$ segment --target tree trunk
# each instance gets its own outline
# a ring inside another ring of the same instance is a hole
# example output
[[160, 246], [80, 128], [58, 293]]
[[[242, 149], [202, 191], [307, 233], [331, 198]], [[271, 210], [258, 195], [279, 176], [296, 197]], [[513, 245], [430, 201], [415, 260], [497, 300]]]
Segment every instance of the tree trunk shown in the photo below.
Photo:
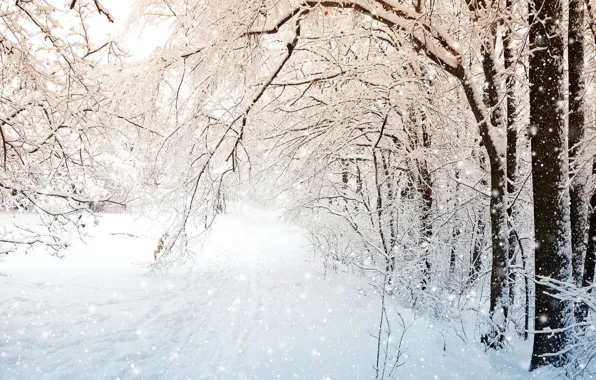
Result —
[[[415, 158], [410, 163], [411, 168], [410, 175], [410, 181], [415, 189], [421, 203], [420, 218], [420, 236], [419, 245], [424, 251], [422, 256], [423, 260], [421, 286], [421, 290], [425, 290], [430, 282], [431, 270], [431, 263], [429, 258], [433, 233], [432, 226], [432, 214], [433, 194], [431, 176], [428, 166], [427, 160], [423, 158]], [[409, 114], [409, 119], [413, 127], [406, 131], [408, 138], [409, 151], [413, 152], [419, 149], [423, 149], [426, 153], [431, 147], [431, 139], [428, 130], [426, 115], [422, 109], [410, 109]], [[420, 125], [422, 141], [420, 139], [417, 128]]]
[[[504, 341], [505, 327], [509, 304], [508, 270], [509, 250], [508, 238], [507, 191], [507, 181], [506, 150], [500, 148], [490, 134], [492, 128], [504, 127], [506, 123], [503, 107], [500, 103], [499, 90], [499, 77], [495, 61], [496, 53], [495, 48], [497, 40], [497, 23], [493, 21], [490, 25], [491, 32], [490, 37], [481, 45], [482, 65], [485, 78], [486, 90], [484, 94], [484, 103], [490, 110], [490, 129], [484, 120], [477, 115], [476, 119], [480, 124], [480, 132], [489, 158], [491, 178], [491, 197], [490, 206], [491, 224], [492, 258], [490, 310], [491, 327], [481, 339], [490, 348], [501, 348]], [[463, 86], [470, 105], [477, 104], [470, 87], [464, 81]], [[486, 1], [476, 2], [469, 1], [468, 5], [473, 12], [477, 5], [484, 10], [487, 6]]]
[[[483, 207], [476, 211], [477, 218], [474, 235], [475, 235], [474, 245], [471, 258], [470, 279], [470, 283], [476, 280], [482, 268], [482, 252], [484, 245], [485, 230], [486, 226], [483, 216], [484, 207]], [[485, 157], [482, 151], [479, 151], [479, 166], [483, 171], [487, 171]], [[480, 185], [485, 189], [488, 184], [483, 175], [480, 181]], [[482, 142], [479, 146], [483, 146]]]
[[[516, 190], [515, 185], [517, 178], [517, 130], [515, 124], [517, 113], [517, 109], [515, 89], [515, 73], [517, 61], [510, 46], [513, 33], [507, 26], [504, 38], [504, 62], [508, 77], [506, 82], [507, 94], [507, 132], [506, 136], [507, 140], [507, 191], [509, 199], [513, 199]], [[516, 259], [516, 240], [513, 228], [514, 206], [510, 203], [507, 208], [509, 221], [508, 225], [512, 227], [509, 233], [508, 239], [509, 243], [509, 266], [514, 266]], [[514, 305], [515, 272], [509, 269], [509, 304]], [[512, 0], [506, 0], [506, 8], [510, 13], [513, 7]]]
[[[532, 162], [534, 210], [535, 268], [539, 280], [544, 277], [567, 282], [572, 281], [571, 253], [571, 234], [569, 202], [569, 194], [566, 186], [568, 179], [568, 158], [565, 134], [565, 110], [560, 103], [564, 98], [564, 85], [563, 60], [564, 48], [563, 31], [559, 23], [563, 18], [562, 4], [558, 1], [538, 0], [530, 8], [530, 52], [529, 77], [531, 85], [530, 94], [530, 114]], [[572, 341], [573, 308], [571, 302], [559, 300], [549, 295], [554, 290], [537, 282], [535, 298], [535, 330], [540, 333], [534, 334], [534, 339], [530, 370], [549, 365], [560, 367], [568, 363], [569, 358], [567, 354], [553, 355], [564, 350]], [[551, 333], [543, 333], [545, 329], [556, 330]]]
[[502, 347], [505, 337], [505, 330], [508, 313], [509, 304], [508, 269], [508, 240], [507, 209], [506, 204], [507, 198], [505, 164], [499, 161], [495, 162], [491, 160], [491, 203], [490, 201], [491, 221], [492, 255], [493, 259], [491, 277], [490, 314], [492, 325], [491, 330], [482, 337], [482, 342], [492, 348], [498, 348]]
[[569, 94], [568, 101], [569, 105], [568, 138], [569, 159], [573, 176], [570, 189], [570, 204], [571, 220], [573, 277], [575, 284], [579, 286], [582, 282], [584, 254], [586, 250], [587, 214], [586, 193], [587, 171], [584, 164], [583, 168], [578, 156], [579, 146], [585, 135], [584, 98], [584, 90], [585, 86], [583, 78], [584, 64], [584, 38], [583, 34], [584, 12], [584, 2], [580, 0], [569, 0], [568, 52], [569, 72]]
[[485, 232], [485, 224], [481, 213], [479, 212], [477, 217], [477, 221], [475, 227], [475, 234], [474, 245], [471, 257], [470, 280], [468, 281], [472, 282], [475, 281], [478, 277], [482, 268], [482, 256], [483, 240]]
[[[426, 160], [418, 160], [419, 178], [418, 190], [420, 193], [422, 201], [422, 213], [421, 218], [422, 236], [426, 251], [424, 262], [423, 277], [425, 283], [430, 282], [431, 268], [429, 257], [433, 232], [432, 227], [432, 214], [433, 194], [430, 170], [428, 170], [428, 164]], [[422, 127], [422, 145], [425, 150], [429, 151], [431, 146], [431, 141], [427, 129], [424, 116]]]
[[524, 332], [523, 334], [524, 340], [528, 340], [528, 334], [530, 323], [529, 324], [530, 318], [530, 290], [529, 281], [530, 283], [529, 276], [530, 274], [528, 268], [528, 260], [527, 253], [522, 249], [521, 255], [524, 277]]
[[[461, 233], [460, 227], [458, 223], [457, 216], [458, 211], [459, 207], [459, 197], [455, 196], [454, 208], [452, 236], [450, 259], [450, 263], [449, 272], [452, 276], [455, 272], [456, 263], [457, 259], [457, 251], [458, 247], [457, 242]], [[454, 174], [457, 181], [455, 187], [455, 194], [459, 194], [460, 187], [459, 180], [459, 170], [456, 169]]]

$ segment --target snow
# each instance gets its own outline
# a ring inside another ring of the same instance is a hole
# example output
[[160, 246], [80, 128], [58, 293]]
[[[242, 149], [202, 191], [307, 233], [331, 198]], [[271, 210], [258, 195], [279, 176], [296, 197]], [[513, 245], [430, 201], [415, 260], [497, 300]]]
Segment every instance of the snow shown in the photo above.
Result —
[[[380, 300], [364, 278], [342, 271], [327, 273], [309, 248], [304, 229], [280, 222], [279, 213], [245, 205], [219, 217], [204, 242], [194, 241], [196, 260], [192, 269], [183, 269], [161, 276], [147, 273], [160, 232], [159, 224], [145, 218], [138, 219], [128, 215], [102, 215], [84, 243], [76, 242], [62, 260], [35, 250], [28, 254], [10, 254], [0, 264], [0, 303], [2, 310], [0, 325], [0, 379], [7, 379], [159, 379], [359, 379], [374, 378], [377, 341], [372, 336], [378, 329]], [[394, 373], [397, 379], [516, 379], [545, 378], [542, 372], [527, 373], [530, 345], [519, 345], [499, 353], [485, 353], [479, 343], [465, 342], [444, 328], [420, 317], [414, 318], [413, 312], [394, 305], [411, 327], [407, 332], [403, 344], [408, 360]], [[395, 337], [398, 331], [394, 312], [390, 312]]]

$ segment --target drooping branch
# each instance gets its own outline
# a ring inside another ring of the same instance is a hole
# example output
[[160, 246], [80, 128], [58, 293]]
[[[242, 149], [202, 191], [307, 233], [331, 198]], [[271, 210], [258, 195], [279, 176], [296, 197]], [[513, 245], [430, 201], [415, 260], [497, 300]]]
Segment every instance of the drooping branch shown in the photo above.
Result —
[[283, 14], [269, 26], [251, 29], [244, 34], [247, 35], [276, 34], [281, 27], [299, 13], [306, 15], [317, 7], [347, 9], [354, 9], [392, 28], [408, 31], [418, 43], [422, 44], [425, 52], [430, 53], [440, 61], [442, 66], [459, 67], [461, 52], [459, 43], [452, 38], [435, 22], [431, 21], [429, 17], [415, 12], [391, 0], [377, 0], [373, 2], [379, 6], [374, 9], [371, 4], [362, 0], [355, 0], [343, 1], [339, 0], [311, 1], [307, 0]]
[[[441, 27], [439, 22], [430, 19], [430, 16], [418, 13], [411, 9], [407, 8], [392, 0], [376, 0], [372, 2], [357, 0], [342, 1], [338, 0], [327, 0], [323, 1], [304, 1], [299, 5], [285, 12], [270, 25], [260, 28], [250, 29], [245, 35], [275, 34], [290, 20], [299, 13], [305, 16], [317, 7], [347, 9], [355, 9], [390, 28], [398, 29], [409, 33], [412, 43], [430, 59], [461, 82], [468, 102], [478, 124], [480, 133], [490, 157], [496, 162], [505, 155], [505, 145], [502, 138], [494, 129], [493, 121], [500, 119], [491, 114], [496, 111], [484, 103], [482, 89], [478, 86], [469, 69], [462, 64], [460, 44]], [[370, 4], [377, 4], [376, 8]]]
[[240, 129], [235, 145], [228, 158], [234, 158], [239, 145], [242, 141], [243, 133], [247, 123], [250, 112], [254, 106], [259, 100], [277, 77], [291, 57], [300, 37], [300, 23], [303, 16], [307, 12], [298, 12], [299, 13], [295, 26], [295, 32], [291, 41], [287, 43], [286, 47], [287, 51], [276, 68], [260, 87], [258, 92], [254, 96], [249, 104], [241, 116], [242, 119]]

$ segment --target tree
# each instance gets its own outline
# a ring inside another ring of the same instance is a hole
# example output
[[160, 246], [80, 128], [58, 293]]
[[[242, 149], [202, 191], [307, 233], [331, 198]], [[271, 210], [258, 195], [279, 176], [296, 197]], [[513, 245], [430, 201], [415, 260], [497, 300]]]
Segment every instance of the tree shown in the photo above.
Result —
[[572, 239], [572, 252], [573, 278], [577, 286], [581, 285], [583, 274], [583, 263], [587, 239], [587, 219], [586, 186], [588, 174], [588, 167], [583, 162], [581, 154], [585, 131], [584, 98], [585, 94], [584, 71], [584, 3], [581, 1], [569, 0], [568, 50], [569, 84], [568, 107], [569, 111], [568, 122], [568, 141], [569, 159], [571, 167], [570, 206], [570, 212]]
[[482, 91], [472, 73], [473, 62], [464, 60], [461, 44], [448, 34], [439, 21], [433, 19], [431, 14], [420, 14], [396, 2], [382, 0], [370, 2], [356, 1], [304, 1], [286, 11], [274, 21], [261, 27], [254, 27], [246, 34], [257, 35], [277, 33], [284, 24], [299, 14], [302, 19], [319, 7], [330, 9], [352, 9], [369, 16], [374, 20], [390, 28], [406, 31], [413, 44], [437, 64], [460, 81], [474, 115], [479, 126], [479, 131], [488, 154], [490, 166], [491, 203], [490, 207], [493, 262], [491, 280], [491, 303], [490, 307], [494, 330], [487, 333], [484, 340], [489, 346], [498, 347], [502, 345], [509, 300], [508, 274], [507, 265], [509, 260], [508, 247], [507, 202], [506, 147], [501, 136], [506, 127], [505, 111], [500, 101], [498, 71], [495, 59], [497, 20], [489, 15], [496, 10], [482, 2], [468, 2], [468, 8], [487, 24], [486, 32], [479, 44], [478, 52], [482, 57], [481, 63], [486, 91]]
[[[531, 276], [527, 238], [516, 230], [530, 227], [532, 219], [520, 217], [532, 209], [536, 244], [535, 266], [540, 282], [536, 288], [536, 337], [532, 369], [549, 364], [564, 365], [566, 355], [557, 355], [570, 344], [569, 303], [549, 294], [548, 279], [567, 282], [582, 263], [582, 227], [569, 217], [582, 214], [585, 178], [581, 159], [585, 122], [582, 112], [582, 51], [574, 41], [570, 49], [569, 142], [566, 135], [565, 118], [563, 11], [560, 4], [529, 3], [470, 1], [457, 5], [435, 2], [428, 11], [420, 1], [411, 7], [394, 0], [292, 1], [282, 4], [260, 1], [216, 3], [209, 1], [198, 4], [182, 0], [165, 4], [146, 1], [153, 14], [173, 20], [173, 34], [167, 45], [151, 61], [152, 90], [149, 99], [139, 100], [139, 108], [150, 103], [152, 110], [145, 110], [154, 130], [163, 125], [155, 166], [160, 175], [171, 179], [178, 173], [185, 173], [171, 182], [184, 192], [184, 225], [194, 208], [198, 210], [197, 190], [206, 204], [214, 183], [224, 183], [233, 171], [240, 177], [243, 165], [251, 166], [262, 159], [250, 153], [255, 143], [260, 151], [276, 151], [277, 163], [265, 166], [295, 180], [282, 191], [293, 191], [299, 203], [325, 226], [315, 240], [334, 260], [378, 273], [397, 272], [401, 257], [430, 257], [417, 271], [422, 288], [440, 278], [439, 255], [428, 255], [431, 249], [414, 249], [433, 241], [433, 248], [475, 229], [482, 236], [486, 219], [490, 221], [492, 261], [489, 324], [481, 339], [488, 347], [502, 348], [516, 281], [517, 259], [521, 257], [524, 275]], [[465, 146], [466, 159], [453, 153], [461, 137], [436, 126], [455, 115], [470, 142], [467, 116], [474, 119], [479, 144]], [[473, 191], [475, 196], [442, 212], [445, 182]], [[529, 154], [525, 140], [518, 137], [518, 128], [525, 120], [525, 107], [530, 107], [532, 172], [521, 177]], [[482, 238], [477, 236], [471, 252], [470, 279], [482, 281]], [[469, 203], [489, 203], [463, 229], [454, 228]], [[449, 172], [453, 164], [474, 162], [473, 184], [466, 183], [466, 171]], [[583, 32], [573, 15], [582, 7], [573, 3], [569, 31], [580, 40]], [[444, 110], [444, 102], [459, 103], [439, 117], [433, 108]], [[452, 271], [458, 265], [455, 249], [448, 255]], [[529, 55], [530, 87], [520, 74], [525, 70]], [[249, 130], [260, 130], [262, 141], [251, 140]], [[531, 294], [526, 282], [525, 291], [526, 318]], [[531, 173], [534, 205], [527, 189]], [[430, 76], [438, 77], [428, 88], [422, 91]], [[437, 95], [432, 92], [448, 86], [450, 90]], [[471, 153], [480, 145], [486, 154]], [[551, 335], [543, 333], [547, 326], [556, 330]], [[571, 196], [565, 188], [572, 177]], [[395, 96], [404, 88], [412, 94]], [[425, 60], [428, 70], [417, 65]], [[531, 99], [524, 97], [529, 86]], [[468, 103], [460, 108], [460, 98]], [[571, 249], [575, 258], [571, 266]]]
[[117, 45], [110, 41], [90, 41], [89, 26], [100, 10], [112, 22], [111, 15], [97, 2], [73, 1], [70, 8], [65, 4], [54, 4], [41, 0], [27, 1], [17, 0], [0, 4], [0, 129], [1, 153], [0, 193], [4, 210], [15, 208], [38, 212], [47, 224], [46, 232], [35, 232], [28, 230], [7, 234], [1, 241], [12, 246], [28, 246], [37, 241], [58, 249], [64, 248], [68, 244], [60, 239], [55, 226], [77, 225], [79, 212], [104, 203], [120, 204], [113, 197], [118, 190], [110, 169], [111, 161], [105, 154], [114, 151], [109, 139], [105, 134], [97, 106], [103, 101], [100, 74], [94, 73], [94, 69], [117, 51]]
[[[530, 8], [530, 54], [529, 71], [531, 108], [530, 113], [534, 210], [535, 268], [537, 278], [551, 279], [564, 282], [572, 281], [571, 252], [571, 233], [568, 189], [566, 185], [568, 180], [568, 158], [565, 131], [564, 82], [563, 62], [564, 58], [564, 32], [562, 28], [563, 12], [562, 3], [558, 1], [536, 1]], [[535, 334], [530, 370], [546, 365], [563, 366], [569, 361], [566, 349], [572, 342], [573, 307], [571, 302], [552, 297], [548, 286], [540, 282], [536, 284], [535, 305]]]

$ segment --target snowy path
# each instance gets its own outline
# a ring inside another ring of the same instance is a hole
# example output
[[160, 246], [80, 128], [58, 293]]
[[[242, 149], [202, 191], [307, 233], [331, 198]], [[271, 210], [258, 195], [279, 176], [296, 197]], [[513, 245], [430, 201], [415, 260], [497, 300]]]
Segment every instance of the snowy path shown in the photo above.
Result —
[[[178, 274], [160, 278], [145, 276], [141, 264], [150, 261], [156, 241], [132, 239], [108, 234], [119, 226], [113, 216], [105, 216], [98, 229], [97, 238], [89, 243], [97, 250], [80, 251], [80, 257], [53, 260], [31, 255], [0, 261], [0, 379], [112, 379], [116, 378], [169, 379], [367, 379], [374, 375], [372, 368], [376, 353], [376, 342], [369, 334], [378, 322], [378, 301], [369, 289], [357, 290], [365, 283], [348, 275], [331, 275], [324, 279], [319, 264], [311, 262], [302, 230], [278, 223], [273, 214], [251, 209], [222, 217], [213, 230], [210, 241], [199, 254], [195, 270], [190, 274]], [[444, 354], [442, 336], [422, 321], [418, 321], [406, 344], [410, 358], [397, 378], [433, 379], [524, 378], [529, 376], [517, 365], [498, 359], [495, 364], [474, 345], [465, 345], [452, 338], [449, 355]]]

